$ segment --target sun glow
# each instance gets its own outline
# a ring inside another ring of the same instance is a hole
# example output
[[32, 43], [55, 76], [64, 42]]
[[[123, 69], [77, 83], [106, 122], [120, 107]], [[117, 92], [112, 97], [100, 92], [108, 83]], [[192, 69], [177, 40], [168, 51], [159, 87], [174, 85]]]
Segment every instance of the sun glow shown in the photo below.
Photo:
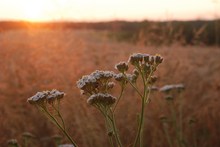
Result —
[[8, 19], [23, 20], [34, 22], [45, 21], [55, 21], [59, 20], [63, 21], [67, 20], [82, 21], [89, 21], [114, 20], [141, 20], [145, 19], [156, 20], [179, 19], [182, 20], [202, 18], [206, 19], [220, 18], [220, 11], [218, 11], [220, 7], [220, 2], [219, 0], [215, 3], [210, 0], [202, 0], [198, 2], [198, 0], [166, 0], [168, 1], [160, 0], [96, 0], [20, 0], [16, 3], [15, 0], [0, 0], [0, 20]]
[[35, 1], [31, 0], [33, 1], [26, 1], [26, 2], [22, 4], [22, 8], [24, 19], [28, 21], [35, 22], [39, 21], [46, 20], [48, 19], [47, 14], [48, 8], [50, 8], [49, 5], [48, 5], [42, 1]]

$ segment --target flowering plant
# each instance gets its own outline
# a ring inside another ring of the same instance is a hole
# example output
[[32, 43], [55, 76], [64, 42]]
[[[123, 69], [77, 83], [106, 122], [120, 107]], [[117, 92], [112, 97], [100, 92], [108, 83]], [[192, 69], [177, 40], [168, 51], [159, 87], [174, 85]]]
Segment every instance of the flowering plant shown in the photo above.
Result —
[[[134, 138], [133, 147], [143, 146], [144, 117], [146, 105], [150, 102], [150, 93], [153, 88], [153, 84], [156, 82], [157, 78], [154, 74], [160, 64], [162, 63], [163, 59], [160, 55], [151, 55], [147, 54], [135, 53], [130, 56], [128, 62], [121, 62], [115, 65], [116, 70], [117, 69], [118, 73], [114, 73], [113, 71], [105, 71], [97, 70], [88, 75], [83, 76], [82, 78], [77, 81], [77, 87], [81, 90], [81, 94], [87, 96], [87, 103], [95, 107], [103, 116], [105, 120], [106, 124], [107, 132], [111, 146], [118, 146], [122, 147], [123, 145], [120, 138], [119, 131], [116, 125], [115, 111], [122, 97], [124, 92], [127, 85], [131, 85], [138, 94], [140, 98], [141, 102], [141, 110], [139, 114], [138, 121], [138, 125], [136, 133], [136, 137]], [[64, 121], [60, 113], [59, 109], [60, 105], [60, 101], [66, 94], [57, 90], [53, 90], [51, 91], [47, 91], [39, 92], [35, 95], [29, 98], [28, 101], [30, 104], [34, 105], [50, 119], [67, 137], [74, 146], [78, 146], [73, 139], [69, 135], [66, 130]], [[114, 88], [115, 84], [119, 84], [121, 90], [118, 97], [111, 95], [111, 89]], [[138, 86], [138, 82], [142, 83], [143, 87]], [[134, 71], [129, 74], [130, 69]], [[54, 110], [51, 112], [49, 108]]]

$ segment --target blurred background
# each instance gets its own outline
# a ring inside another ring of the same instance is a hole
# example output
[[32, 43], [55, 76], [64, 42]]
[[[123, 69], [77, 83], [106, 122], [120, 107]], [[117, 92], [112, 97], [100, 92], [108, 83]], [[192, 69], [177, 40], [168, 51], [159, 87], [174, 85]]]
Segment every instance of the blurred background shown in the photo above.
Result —
[[[159, 54], [165, 58], [156, 73], [158, 80], [154, 86], [162, 87], [163, 85], [183, 83], [185, 87], [183, 98], [184, 134], [187, 141], [187, 146], [194, 147], [220, 147], [220, 126], [219, 122], [220, 116], [220, 104], [219, 100], [220, 90], [220, 1], [216, 0], [129, 0], [86, 0], [82, 1], [76, 0], [21, 0], [17, 2], [10, 0], [0, 0], [0, 146], [7, 146], [7, 140], [14, 138], [18, 140], [19, 144], [22, 144], [22, 132], [29, 132], [35, 135], [32, 146], [39, 146], [44, 147], [55, 146], [51, 136], [58, 134], [62, 136], [61, 132], [38, 111], [27, 103], [27, 99], [39, 91], [55, 89], [63, 91], [67, 94], [61, 104], [61, 111], [67, 123], [67, 127], [71, 135], [81, 147], [98, 147], [109, 146], [108, 140], [105, 129], [105, 123], [99, 112], [86, 103], [86, 98], [80, 95], [80, 91], [76, 87], [76, 81], [84, 75], [89, 74], [95, 70], [111, 70], [115, 72], [114, 65], [119, 62], [128, 60], [129, 55], [138, 52], [152, 54]], [[157, 147], [164, 147], [168, 145], [159, 116], [169, 114], [169, 109], [162, 94], [158, 92], [152, 94], [151, 101], [146, 112], [146, 117], [144, 146]], [[140, 102], [137, 94], [128, 86], [116, 113], [117, 123], [123, 143], [127, 146], [131, 146], [131, 141], [134, 137], [137, 123], [136, 116], [140, 108]], [[196, 119], [195, 125], [191, 126], [187, 122], [192, 118]], [[116, 86], [112, 94], [116, 96], [120, 93]], [[68, 143], [64, 136], [62, 143]]]

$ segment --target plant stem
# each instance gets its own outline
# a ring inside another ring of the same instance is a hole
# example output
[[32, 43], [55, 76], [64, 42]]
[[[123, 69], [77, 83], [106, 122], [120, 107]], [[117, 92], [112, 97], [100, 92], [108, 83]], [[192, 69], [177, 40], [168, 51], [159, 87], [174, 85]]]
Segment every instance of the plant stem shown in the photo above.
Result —
[[180, 112], [179, 117], [179, 133], [181, 144], [182, 147], [183, 135], [183, 117], [182, 108], [183, 104], [181, 103], [183, 103], [182, 94], [180, 94], [179, 99], [179, 114]]
[[56, 119], [57, 118], [53, 118], [55, 117], [53, 116], [46, 110], [45, 110], [48, 115], [49, 115], [52, 120], [50, 121], [53, 121], [64, 134], [74, 146], [74, 147], [78, 147], [76, 143], [74, 142], [70, 136], [64, 129], [63, 127], [62, 129], [62, 127]]
[[135, 138], [134, 147], [136, 147], [138, 142], [139, 139], [140, 145], [141, 147], [143, 146], [143, 142], [142, 138], [143, 140], [143, 136], [144, 120], [145, 104], [147, 93], [147, 86], [144, 75], [139, 68], [139, 71], [141, 74], [144, 86], [144, 95], [142, 97], [141, 111], [139, 124], [137, 133]]
[[177, 121], [177, 116], [175, 110], [174, 102], [172, 100], [171, 102], [171, 106], [172, 120], [173, 120], [176, 133], [176, 137], [178, 144], [179, 147], [183, 146], [182, 145], [180, 138], [180, 133], [179, 135], [180, 132], [179, 127]]
[[111, 114], [111, 118], [113, 119], [110, 119], [112, 124], [112, 126], [116, 139], [117, 142], [120, 147], [122, 147], [122, 145], [119, 135], [116, 125], [114, 113], [111, 111], [110, 110]]
[[116, 103], [113, 109], [113, 113], [114, 112], [122, 96], [124, 89], [124, 85], [121, 86], [121, 91]]
[[169, 147], [173, 147], [172, 142], [170, 138], [169, 131], [168, 133], [167, 126], [166, 125], [168, 124], [164, 124], [167, 122], [162, 122], [164, 131], [165, 133], [165, 135], [167, 139], [169, 146]]
[[64, 121], [61, 114], [60, 115], [59, 107], [57, 110], [56, 107], [53, 105], [52, 104], [53, 107], [56, 111], [58, 115], [58, 116], [62, 122], [63, 126], [63, 129], [66, 130]]
[[104, 118], [105, 116], [106, 127], [109, 140], [110, 143], [112, 147], [114, 147], [113, 140], [112, 141], [112, 136], [111, 136], [108, 134], [111, 130], [111, 125], [109, 121], [109, 119], [105, 113], [105, 115]]
[[126, 78], [129, 83], [136, 91], [139, 95], [140, 97], [144, 97], [142, 95], [137, 88], [127, 77], [124, 73], [123, 74]]

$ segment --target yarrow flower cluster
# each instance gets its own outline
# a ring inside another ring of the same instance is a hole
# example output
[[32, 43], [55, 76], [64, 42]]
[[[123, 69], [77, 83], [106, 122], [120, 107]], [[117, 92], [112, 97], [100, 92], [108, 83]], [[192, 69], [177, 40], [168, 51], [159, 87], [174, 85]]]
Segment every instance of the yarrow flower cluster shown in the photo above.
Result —
[[21, 135], [25, 138], [35, 138], [35, 135], [31, 134], [33, 133], [27, 132], [25, 132]]
[[[121, 62], [115, 65], [115, 68], [120, 72], [119, 75], [116, 75], [115, 78], [118, 81], [125, 83], [126, 80], [132, 83], [136, 83], [137, 80], [140, 74], [145, 78], [148, 83], [152, 85], [153, 84], [156, 82], [157, 78], [158, 77], [152, 76], [152, 75], [154, 71], [156, 71], [157, 66], [161, 63], [162, 63], [163, 59], [161, 56], [157, 55], [153, 56], [148, 54], [134, 53], [136, 54], [132, 54], [129, 58], [128, 63], [125, 62]], [[127, 72], [129, 68], [128, 64], [129, 63], [135, 67], [132, 74], [128, 74], [125, 72]]]
[[146, 64], [146, 63], [150, 65], [155, 65], [153, 64], [160, 65], [158, 64], [162, 63], [163, 59], [161, 56], [157, 55], [153, 56], [148, 54], [134, 53], [136, 54], [132, 54], [130, 57], [128, 62], [135, 66], [142, 66], [142, 64]]
[[160, 88], [160, 91], [164, 93], [168, 94], [172, 91], [176, 91], [175, 90], [178, 92], [182, 92], [185, 88], [186, 87], [182, 84], [174, 84], [170, 85], [166, 85]]
[[72, 139], [66, 131], [66, 129], [64, 121], [62, 116], [60, 113], [60, 101], [65, 95], [65, 93], [57, 90], [55, 89], [54, 89], [50, 91], [47, 90], [47, 91], [38, 92], [33, 96], [27, 99], [27, 103], [28, 102], [33, 105], [34, 105], [48, 118], [62, 131], [73, 145], [77, 147], [77, 145]]
[[[184, 122], [183, 107], [184, 101], [182, 93], [184, 91], [185, 87], [183, 84], [169, 84], [171, 85], [166, 85], [160, 88], [159, 91], [163, 93], [164, 93], [164, 98], [168, 103], [168, 113], [166, 117], [162, 118], [161, 119], [167, 140], [169, 142], [170, 146], [181, 146], [184, 144], [181, 144], [185, 141], [184, 138], [185, 138], [184, 135], [183, 126], [185, 126]], [[175, 138], [173, 139], [178, 141], [176, 142], [174, 142], [170, 139], [173, 138]], [[168, 131], [167, 125], [171, 125], [170, 126]], [[175, 133], [169, 133], [173, 131], [170, 130], [174, 130]], [[171, 138], [170, 134], [174, 134]], [[172, 126], [173, 123], [175, 123], [176, 124]]]
[[115, 103], [116, 99], [117, 98], [109, 94], [97, 93], [99, 94], [94, 94], [89, 97], [87, 101], [88, 103], [89, 104], [94, 105], [98, 105], [109, 106]]
[[77, 81], [77, 87], [82, 90], [82, 93], [88, 95], [96, 94], [101, 92], [103, 93], [107, 93], [108, 90], [112, 88], [113, 88], [114, 84], [109, 80], [114, 76], [114, 73], [110, 71], [102, 71], [96, 70], [96, 71], [90, 74], [91, 75], [86, 75], [81, 78], [81, 79]]
[[115, 67], [117, 70], [123, 73], [127, 71], [128, 69], [128, 64], [125, 62], [121, 62], [117, 64], [116, 63]]
[[61, 92], [55, 89], [54, 89], [50, 91], [46, 91], [38, 92], [33, 96], [27, 99], [27, 103], [28, 102], [31, 104], [43, 104], [49, 102], [47, 103], [52, 103], [57, 100], [59, 100], [63, 98], [65, 94], [64, 92]]
[[11, 147], [18, 147], [19, 146], [17, 140], [15, 139], [11, 139], [7, 141], [8, 146]]
[[[145, 107], [150, 101], [149, 94], [150, 96], [150, 91], [156, 91], [159, 89], [157, 87], [153, 87], [153, 85], [156, 81], [157, 77], [153, 75], [156, 70], [158, 65], [163, 62], [163, 58], [158, 55], [151, 55], [147, 54], [135, 53], [130, 56], [128, 62], [120, 62], [115, 65], [115, 69], [120, 73], [115, 73], [111, 71], [107, 71], [97, 70], [88, 75], [85, 75], [80, 79], [76, 82], [77, 87], [81, 90], [81, 94], [85, 95], [87, 98], [87, 103], [92, 106], [98, 109], [104, 117], [106, 124], [107, 132], [110, 142], [112, 146], [117, 146], [122, 147], [122, 145], [116, 125], [115, 118], [115, 111], [127, 85], [130, 84], [141, 99], [141, 110], [138, 116], [138, 127], [133, 146], [135, 147], [139, 145], [137, 144], [143, 145], [143, 131], [145, 111]], [[29, 103], [34, 105], [38, 108], [62, 131], [73, 145], [77, 147], [77, 145], [68, 134], [65, 127], [64, 121], [60, 113], [59, 108], [60, 100], [64, 97], [65, 93], [57, 90], [53, 90], [47, 91], [38, 92], [27, 100]], [[120, 93], [117, 98], [110, 93], [111, 89], [115, 87], [115, 83], [119, 83], [120, 87]], [[55, 114], [49, 111], [48, 106], [53, 108], [52, 109], [57, 113]], [[178, 89], [181, 89], [181, 85], [174, 86]], [[141, 88], [138, 82], [142, 82], [142, 86]], [[129, 69], [130, 64], [133, 69]], [[69, 146], [67, 145], [59, 145], [62, 146]], [[134, 70], [130, 73], [128, 72]]]

